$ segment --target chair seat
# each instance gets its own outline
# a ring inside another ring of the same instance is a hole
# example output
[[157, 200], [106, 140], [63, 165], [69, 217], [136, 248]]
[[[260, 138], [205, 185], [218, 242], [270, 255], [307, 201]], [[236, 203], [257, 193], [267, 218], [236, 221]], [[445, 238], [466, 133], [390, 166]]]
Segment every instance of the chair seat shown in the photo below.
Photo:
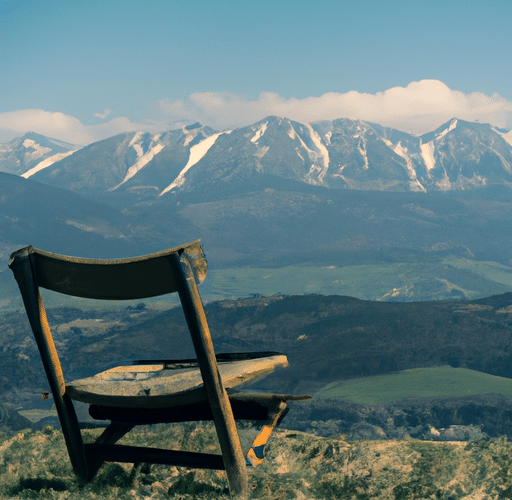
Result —
[[[72, 399], [90, 404], [124, 408], [168, 408], [207, 400], [199, 367], [194, 363], [184, 363], [168, 363], [148, 364], [116, 367], [100, 373], [92, 377], [76, 380], [66, 385], [66, 392]], [[225, 388], [230, 389], [254, 382], [272, 372], [278, 366], [288, 367], [287, 356], [278, 354], [261, 358], [218, 362], [218, 369]]]
[[[97, 420], [108, 420], [120, 422], [129, 422], [147, 424], [196, 421], [206, 421], [213, 420], [213, 415], [208, 400], [196, 403], [183, 405], [178, 408], [174, 407], [168, 408], [130, 408], [110, 407], [90, 404], [89, 411], [90, 416]], [[281, 412], [282, 404], [292, 400], [301, 400], [310, 399], [310, 396], [302, 396], [260, 393], [247, 393], [230, 390], [228, 396], [236, 420], [244, 420], [259, 421], [272, 419]]]

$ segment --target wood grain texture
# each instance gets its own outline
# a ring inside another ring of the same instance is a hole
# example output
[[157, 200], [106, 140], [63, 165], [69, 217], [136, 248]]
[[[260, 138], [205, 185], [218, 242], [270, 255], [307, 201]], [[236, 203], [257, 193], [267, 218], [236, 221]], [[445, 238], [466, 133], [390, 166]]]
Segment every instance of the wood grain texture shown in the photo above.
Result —
[[[202, 378], [198, 367], [188, 367], [168, 368], [163, 364], [149, 365], [121, 366], [100, 373], [94, 376], [69, 383], [66, 387], [67, 393], [72, 399], [86, 403], [93, 404], [133, 408], [137, 407], [156, 408], [169, 407], [197, 402], [206, 399]], [[254, 382], [274, 371], [276, 367], [289, 365], [285, 355], [276, 355], [266, 358], [218, 363], [219, 372], [225, 388], [233, 388]]]

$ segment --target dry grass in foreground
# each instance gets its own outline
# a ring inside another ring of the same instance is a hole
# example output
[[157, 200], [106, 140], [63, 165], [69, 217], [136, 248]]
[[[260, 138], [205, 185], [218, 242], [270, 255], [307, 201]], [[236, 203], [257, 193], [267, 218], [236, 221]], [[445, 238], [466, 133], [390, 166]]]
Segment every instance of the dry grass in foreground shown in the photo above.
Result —
[[[505, 439], [488, 439], [470, 442], [428, 442], [415, 440], [397, 441], [347, 441], [322, 438], [294, 431], [278, 430], [269, 444], [266, 459], [260, 468], [250, 472], [251, 499], [382, 499], [399, 500], [428, 499], [512, 499], [512, 444]], [[225, 472], [181, 469], [174, 467], [154, 465], [105, 464], [91, 483], [81, 484], [73, 474], [60, 431], [48, 427], [40, 431], [27, 430], [0, 434], [0, 498], [104, 499], [135, 498], [148, 499], [229, 499]], [[215, 434], [212, 427], [183, 424], [142, 428], [125, 438], [134, 444], [146, 444], [212, 452], [218, 452]], [[255, 429], [241, 429], [242, 440], [247, 444]], [[87, 436], [91, 439], [100, 431], [87, 431]]]

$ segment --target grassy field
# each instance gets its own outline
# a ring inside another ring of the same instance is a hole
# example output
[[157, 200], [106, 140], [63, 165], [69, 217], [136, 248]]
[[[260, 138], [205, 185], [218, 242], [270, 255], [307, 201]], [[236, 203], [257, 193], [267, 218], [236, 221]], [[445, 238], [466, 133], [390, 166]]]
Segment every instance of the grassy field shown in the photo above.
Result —
[[318, 398], [336, 398], [367, 405], [384, 404], [410, 397], [420, 398], [424, 397], [463, 396], [471, 396], [485, 394], [495, 394], [512, 395], [512, 379], [490, 375], [485, 373], [467, 369], [443, 366], [430, 368], [419, 368], [407, 370], [394, 374], [359, 378], [342, 382], [333, 382], [325, 387], [314, 396]]
[[[507, 499], [512, 496], [512, 446], [505, 438], [468, 442], [429, 442], [413, 440], [369, 441], [348, 442], [340, 439], [328, 439], [299, 432], [278, 429], [267, 446], [266, 457], [261, 466], [249, 471], [249, 498], [263, 500], [336, 500], [340, 499], [417, 500]], [[82, 485], [73, 474], [61, 432], [47, 427], [40, 431], [25, 430], [14, 433], [0, 432], [0, 498], [39, 498], [64, 500], [165, 499], [187, 500], [214, 499], [230, 499], [224, 471], [195, 470], [158, 465], [105, 463], [91, 482]], [[126, 440], [131, 444], [218, 453], [219, 449], [213, 427], [192, 424], [169, 425], [135, 429]], [[85, 431], [86, 442], [94, 439], [100, 431]]]
[[502, 284], [512, 288], [512, 268], [492, 261], [474, 261], [463, 258], [450, 257], [445, 259], [446, 264], [455, 268], [463, 270], [467, 270], [490, 281]]
[[382, 263], [342, 266], [327, 263], [321, 266], [299, 264], [278, 268], [241, 268], [212, 270], [202, 287], [204, 296], [211, 299], [232, 298], [257, 294], [269, 296], [280, 293], [285, 295], [315, 293], [327, 295], [345, 295], [370, 300], [430, 300], [451, 298], [455, 290], [459, 297], [473, 299], [503, 293], [512, 287], [512, 268], [495, 263], [482, 263], [465, 259], [434, 260], [427, 262], [412, 262]]

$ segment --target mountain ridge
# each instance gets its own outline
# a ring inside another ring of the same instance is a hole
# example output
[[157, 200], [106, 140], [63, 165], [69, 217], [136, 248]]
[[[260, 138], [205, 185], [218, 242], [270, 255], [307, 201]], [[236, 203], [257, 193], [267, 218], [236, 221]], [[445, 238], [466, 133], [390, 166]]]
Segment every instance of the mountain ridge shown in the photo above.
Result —
[[417, 136], [378, 124], [345, 118], [311, 123], [302, 123], [275, 116], [270, 116], [251, 125], [219, 132], [198, 123], [178, 129], [152, 134], [140, 131], [122, 134], [73, 150], [67, 145], [67, 157], [56, 157], [63, 150], [52, 150], [52, 159], [41, 154], [42, 144], [38, 144], [40, 154], [46, 164], [40, 162], [23, 172], [21, 164], [14, 168], [5, 152], [16, 144], [27, 149], [28, 136], [20, 143], [20, 138], [0, 148], [0, 169], [86, 194], [122, 191], [134, 194], [146, 193], [143, 199], [150, 200], [172, 193], [208, 190], [213, 184], [235, 182], [250, 182], [259, 175], [271, 175], [331, 189], [343, 189], [426, 192], [474, 189], [496, 183], [512, 184], [512, 136], [487, 124], [453, 118], [433, 131]]

